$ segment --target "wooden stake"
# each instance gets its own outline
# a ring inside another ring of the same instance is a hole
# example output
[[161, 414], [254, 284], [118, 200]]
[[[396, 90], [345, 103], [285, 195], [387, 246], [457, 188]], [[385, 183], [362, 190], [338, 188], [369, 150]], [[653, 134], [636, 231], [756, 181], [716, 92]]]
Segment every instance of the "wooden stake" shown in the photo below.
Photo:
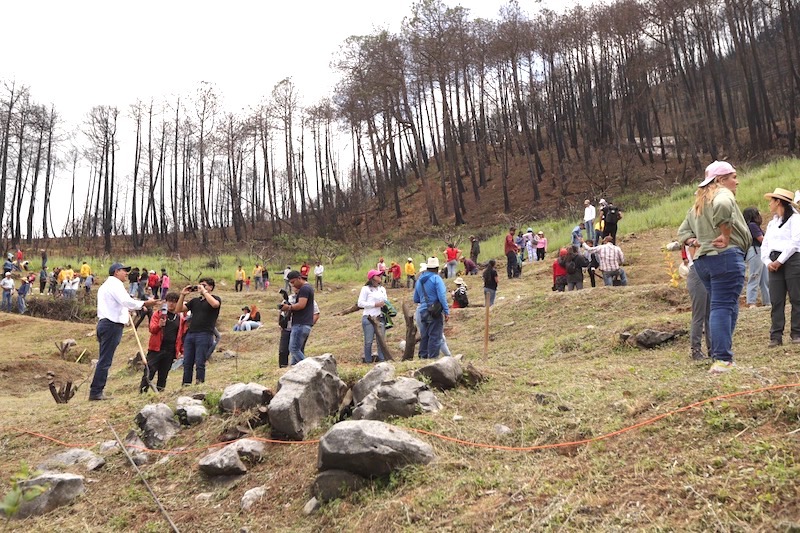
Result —
[[484, 351], [484, 360], [488, 357], [489, 327], [490, 321], [490, 296], [487, 291], [485, 294], [485, 312]]
[[148, 384], [154, 393], [158, 393], [157, 389], [150, 379], [149, 374], [149, 367], [143, 347], [139, 338], [137, 330], [135, 326], [132, 318], [130, 318], [129, 322], [133, 331], [139, 350], [139, 355], [143, 362], [144, 366], [145, 377]]

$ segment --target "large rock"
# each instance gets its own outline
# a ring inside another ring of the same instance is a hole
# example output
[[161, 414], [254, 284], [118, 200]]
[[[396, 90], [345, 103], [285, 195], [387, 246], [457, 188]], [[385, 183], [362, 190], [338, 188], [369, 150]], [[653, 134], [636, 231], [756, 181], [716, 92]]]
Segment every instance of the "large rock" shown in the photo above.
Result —
[[225, 412], [229, 413], [248, 410], [268, 403], [269, 390], [265, 387], [256, 383], [236, 383], [225, 388], [219, 402], [220, 408]]
[[326, 470], [318, 474], [312, 486], [312, 494], [321, 502], [326, 502], [340, 498], [351, 492], [357, 491], [364, 487], [368, 482], [365, 478], [351, 472], [344, 470]]
[[654, 330], [649, 328], [644, 330], [635, 336], [636, 344], [643, 348], [649, 349], [654, 348], [662, 344], [673, 340], [676, 336], [683, 332], [667, 332]]
[[20, 486], [24, 490], [34, 486], [44, 486], [48, 487], [44, 492], [31, 500], [22, 503], [15, 517], [20, 519], [45, 514], [58, 507], [68, 504], [85, 491], [83, 476], [66, 473], [46, 473], [35, 478], [21, 482]]
[[134, 430], [130, 430], [123, 442], [127, 450], [133, 461], [137, 466], [141, 466], [149, 462], [150, 457], [146, 452], [147, 447]]
[[430, 381], [432, 386], [441, 390], [445, 390], [455, 388], [461, 378], [462, 372], [462, 368], [460, 362], [455, 357], [443, 357], [435, 362], [425, 366], [414, 372], [414, 377], [419, 378], [423, 376], [427, 377]]
[[78, 464], [82, 465], [87, 471], [92, 471], [100, 468], [105, 465], [105, 460], [103, 457], [85, 449], [74, 448], [54, 455], [48, 458], [37, 467], [37, 470], [46, 471], [56, 469], [60, 469]]
[[179, 423], [175, 420], [173, 411], [166, 403], [145, 405], [135, 418], [137, 424], [143, 432], [142, 438], [147, 447], [153, 449], [162, 447], [166, 442], [177, 434], [180, 428]]
[[273, 434], [295, 440], [301, 440], [311, 431], [317, 427], [323, 419], [337, 412], [341, 400], [347, 389], [346, 385], [336, 374], [336, 362], [331, 354], [318, 357], [305, 359], [293, 367], [280, 378], [277, 393], [269, 405], [269, 418]]
[[352, 416], [354, 420], [386, 420], [391, 417], [410, 417], [423, 412], [436, 412], [441, 409], [441, 405], [429, 387], [424, 383], [416, 379], [405, 377], [400, 377], [383, 382], [356, 406]]
[[353, 399], [354, 403], [357, 405], [384, 381], [392, 379], [396, 373], [393, 365], [387, 362], [382, 362], [377, 364], [360, 380], [352, 387]]
[[337, 469], [345, 470], [364, 477], [372, 477], [385, 475], [398, 468], [408, 464], [427, 464], [435, 458], [431, 446], [398, 428], [379, 421], [354, 420], [341, 422], [335, 425], [320, 439], [318, 455], [318, 469], [322, 471]]
[[247, 472], [247, 468], [241, 460], [235, 447], [229, 445], [219, 450], [211, 453], [200, 459], [199, 464], [200, 470], [210, 476], [221, 476], [240, 475]]

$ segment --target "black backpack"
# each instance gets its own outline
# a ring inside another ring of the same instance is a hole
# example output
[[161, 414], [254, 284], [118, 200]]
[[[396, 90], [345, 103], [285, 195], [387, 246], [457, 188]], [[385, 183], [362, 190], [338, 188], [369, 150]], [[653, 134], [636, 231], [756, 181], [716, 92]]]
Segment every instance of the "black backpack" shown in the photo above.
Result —
[[461, 287], [455, 291], [454, 296], [454, 302], [458, 303], [459, 307], [463, 308], [467, 307], [469, 304], [466, 288]]
[[604, 221], [608, 224], [616, 224], [619, 220], [619, 208], [610, 204]]
[[566, 265], [566, 270], [568, 274], [574, 274], [576, 271], [576, 264], [574, 260], [575, 259], [568, 261]]

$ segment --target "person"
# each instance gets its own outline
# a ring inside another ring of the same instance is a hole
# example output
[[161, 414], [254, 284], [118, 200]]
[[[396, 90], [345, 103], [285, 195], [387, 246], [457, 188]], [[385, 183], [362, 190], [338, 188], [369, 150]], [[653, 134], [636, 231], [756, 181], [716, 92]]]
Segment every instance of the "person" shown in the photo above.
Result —
[[47, 268], [48, 258], [48, 254], [46, 250], [44, 249], [40, 249], [42, 268], [45, 269]]
[[406, 284], [406, 288], [414, 288], [416, 281], [416, 270], [411, 257], [408, 257], [404, 268], [407, 280]]
[[252, 276], [255, 286], [256, 291], [264, 289], [263, 282], [263, 269], [260, 264], [257, 263], [254, 267], [252, 272]]
[[738, 183], [736, 170], [729, 162], [715, 161], [706, 168], [705, 176], [698, 186], [694, 205], [690, 208], [678, 232], [678, 242], [697, 249], [694, 255], [694, 268], [709, 294], [711, 304], [709, 322], [712, 333], [711, 357], [713, 361], [709, 372], [716, 375], [735, 368], [732, 340], [738, 316], [738, 299], [744, 285], [744, 256], [751, 239], [749, 230], [735, 199], [735, 194]]
[[149, 271], [144, 267], [140, 269], [139, 277], [139, 281], [137, 291], [138, 298], [142, 300], [146, 299], [146, 291], [149, 281]]
[[85, 292], [85, 294], [88, 298], [91, 294], [91, 288], [94, 283], [94, 275], [91, 273], [89, 273], [83, 283]]
[[75, 299], [80, 288], [81, 280], [78, 275], [74, 275], [70, 280], [65, 281], [65, 290], [66, 294], [69, 299]]
[[577, 225], [577, 226], [573, 228], [571, 235], [571, 246], [578, 248], [580, 247], [583, 241], [583, 237], [582, 233], [585, 228], [585, 224], [582, 222]]
[[392, 283], [391, 288], [400, 288], [400, 284], [402, 275], [402, 271], [400, 265], [396, 262], [392, 261], [391, 264], [390, 270], [392, 278]]
[[266, 291], [269, 287], [270, 283], [269, 278], [269, 272], [267, 268], [268, 267], [263, 267], [262, 273], [263, 281], [263, 290], [265, 290]]
[[261, 326], [261, 316], [260, 312], [255, 304], [251, 306], [246, 306], [242, 308], [243, 313], [237, 322], [233, 327], [233, 331], [249, 331], [257, 329]]
[[769, 209], [773, 216], [767, 227], [761, 246], [761, 260], [767, 266], [769, 273], [769, 292], [771, 304], [770, 348], [782, 345], [782, 339], [785, 326], [785, 309], [787, 293], [791, 304], [790, 325], [790, 339], [793, 344], [800, 344], [800, 252], [800, 216], [795, 209], [792, 191], [777, 187], [774, 192], [765, 194], [765, 198], [769, 198]]
[[461, 252], [453, 243], [449, 243], [444, 251], [445, 256], [446, 260], [447, 276], [450, 280], [456, 277], [458, 262]]
[[183, 342], [187, 329], [187, 322], [184, 314], [177, 312], [177, 305], [180, 295], [175, 292], [168, 292], [163, 299], [165, 303], [153, 313], [149, 323], [150, 338], [148, 343], [147, 364], [144, 370], [139, 389], [141, 393], [147, 392], [150, 383], [157, 373], [156, 389], [160, 392], [165, 390], [168, 375], [175, 360], [183, 357]]
[[237, 269], [235, 273], [235, 292], [242, 292], [245, 278], [245, 273], [242, 265], [238, 265]]
[[537, 234], [537, 246], [536, 250], [537, 254], [537, 260], [541, 261], [545, 259], [547, 248], [547, 240], [545, 236], [543, 231], [540, 230]]
[[166, 301], [167, 297], [170, 287], [170, 281], [169, 276], [166, 268], [161, 268], [161, 278], [160, 282], [161, 288], [161, 299]]
[[516, 273], [521, 274], [521, 268], [523, 263], [524, 257], [525, 240], [523, 232], [519, 231], [515, 240], [515, 243], [517, 247], [517, 272], [515, 272], [515, 277], [519, 277]]
[[250, 292], [251, 286], [251, 277], [249, 276], [247, 276], [244, 283], [245, 285], [245, 290], [246, 292]]
[[158, 299], [160, 295], [160, 278], [155, 270], [150, 270], [148, 277], [148, 283], [147, 285], [153, 297]]
[[604, 205], [602, 209], [604, 225], [603, 233], [603, 237], [612, 236], [611, 243], [615, 245], [616, 243], [616, 237], [618, 229], [618, 223], [623, 217], [622, 211], [610, 201], [606, 203], [605, 200], [601, 200]]
[[553, 281], [552, 291], [564, 292], [567, 284], [567, 276], [566, 263], [567, 249], [562, 247], [559, 251], [559, 257], [552, 263]]
[[742, 213], [750, 231], [752, 242], [746, 253], [745, 260], [747, 268], [746, 303], [750, 309], [756, 307], [759, 289], [761, 293], [761, 303], [765, 306], [771, 306], [769, 290], [769, 273], [766, 265], [761, 258], [761, 247], [764, 233], [761, 229], [762, 219], [758, 209], [754, 207], [748, 207]]
[[138, 267], [133, 267], [128, 274], [127, 278], [129, 282], [129, 293], [131, 297], [135, 297], [138, 293], [138, 289], [139, 271]]
[[507, 263], [507, 274], [509, 279], [511, 279], [515, 276], [517, 264], [517, 254], [519, 249], [514, 240], [514, 233], [517, 228], [513, 226], [509, 228], [509, 233], [506, 235], [504, 245], [504, 254], [506, 255]]
[[474, 263], [478, 264], [478, 257], [480, 253], [480, 243], [478, 239], [472, 234], [469, 238], [471, 243], [470, 250], [470, 258]]
[[490, 259], [483, 274], [484, 290], [484, 294], [489, 296], [488, 304], [490, 307], [494, 305], [498, 284], [498, 275], [495, 269], [496, 263], [495, 259]]
[[283, 278], [285, 283], [284, 290], [287, 292], [289, 292], [291, 288], [291, 285], [288, 278], [289, 273], [292, 272], [291, 266], [289, 265], [288, 264], [283, 272]]
[[12, 298], [15, 287], [14, 281], [12, 277], [12, 273], [10, 272], [5, 272], [4, 277], [0, 283], [0, 288], [2, 288], [2, 305], [0, 309], [7, 312], [11, 312], [12, 304]]
[[[591, 253], [582, 247], [581, 249], [584, 254], [586, 254], [589, 261], [589, 265], [587, 269], [590, 279], [591, 287], [596, 287], [596, 271], [599, 267], [599, 261], [596, 253]], [[590, 247], [594, 246], [594, 242], [591, 240], [586, 240], [585, 243]]]
[[453, 299], [453, 303], [451, 307], [454, 309], [459, 308], [464, 308], [468, 307], [469, 303], [467, 292], [467, 287], [462, 277], [457, 277], [454, 281], [456, 288], [451, 294]]
[[[279, 316], [279, 325], [281, 329], [281, 334], [279, 342], [279, 368], [284, 368], [289, 366], [289, 343], [291, 336], [292, 322], [291, 318], [292, 316], [291, 312], [281, 312]], [[319, 319], [320, 315], [320, 310], [315, 299], [313, 306], [313, 325], [315, 325]], [[292, 293], [285, 298], [290, 305], [296, 303], [297, 296], [297, 292], [293, 287]], [[305, 342], [300, 349], [305, 353]]]
[[134, 300], [125, 289], [124, 284], [131, 267], [115, 261], [108, 269], [109, 276], [99, 289], [97, 297], [97, 311], [98, 321], [96, 332], [99, 345], [99, 351], [98, 360], [89, 391], [89, 401], [95, 401], [106, 400], [110, 398], [103, 393], [115, 352], [121, 340], [124, 327], [130, 319], [129, 312], [146, 308], [150, 308], [159, 302], [153, 298], [146, 301]]
[[[192, 316], [183, 342], [184, 356], [184, 367], [182, 385], [187, 386], [192, 384], [192, 378], [195, 377], [197, 383], [204, 383], [206, 360], [212, 345], [214, 336], [213, 332], [219, 315], [222, 301], [220, 297], [211, 294], [215, 288], [215, 281], [211, 278], [201, 278], [196, 285], [187, 285], [181, 291], [176, 306], [176, 312], [181, 313], [191, 312]], [[186, 296], [193, 292], [199, 292], [199, 297], [193, 299], [187, 303], [184, 303]]]
[[[426, 263], [427, 269], [421, 273], [413, 295], [413, 301], [418, 304], [419, 321], [418, 325], [420, 333], [419, 359], [434, 359], [438, 357], [443, 334], [444, 322], [449, 321], [449, 309], [446, 294], [446, 288], [444, 282], [438, 274], [439, 268], [439, 261], [437, 257], [430, 257]], [[431, 309], [438, 303], [441, 307], [441, 312], [432, 314]], [[513, 239], [513, 230], [511, 234]]]
[[583, 220], [587, 235], [586, 239], [594, 241], [595, 237], [594, 232], [594, 226], [596, 215], [596, 209], [591, 203], [589, 199], [584, 200], [584, 213]]
[[477, 275], [479, 271], [478, 266], [471, 258], [462, 257], [462, 262], [464, 265], [466, 275]]
[[4, 274], [9, 273], [10, 273], [14, 270], [14, 266], [13, 262], [9, 259], [7, 258], [4, 263], [3, 270], [4, 270]]
[[566, 288], [567, 291], [582, 290], [584, 277], [583, 273], [583, 269], [589, 267], [589, 260], [585, 255], [581, 254], [579, 246], [572, 246], [567, 252], [565, 262], [567, 287]]
[[581, 246], [590, 253], [596, 253], [599, 263], [599, 267], [602, 272], [605, 286], [614, 286], [616, 281], [618, 285], [626, 286], [628, 282], [626, 273], [622, 265], [624, 262], [624, 255], [621, 249], [613, 243], [613, 237], [609, 235], [603, 238], [602, 244], [598, 246], [590, 246], [584, 241]]
[[[364, 335], [363, 363], [369, 363], [374, 362], [372, 355], [372, 346], [378, 333], [369, 318], [373, 319], [378, 323], [381, 335], [385, 335], [385, 324], [382, 309], [388, 300], [386, 291], [382, 284], [382, 276], [380, 270], [375, 269], [368, 271], [366, 284], [361, 288], [357, 304], [359, 308], [363, 309], [362, 316], [362, 328]], [[377, 352], [377, 361], [382, 363], [385, 359], [380, 343], [378, 343]]]
[[383, 277], [386, 278], [387, 276], [387, 267], [383, 257], [380, 257], [378, 262], [375, 268], [381, 272]]
[[314, 290], [301, 275], [299, 271], [292, 271], [286, 276], [292, 286], [297, 289], [297, 301], [293, 304], [283, 304], [281, 310], [292, 312], [292, 327], [289, 342], [290, 364], [294, 365], [305, 359], [304, 347], [314, 322], [313, 314]]
[[79, 274], [81, 282], [85, 282], [86, 279], [92, 272], [91, 268], [86, 261], [83, 261], [79, 271]]
[[39, 273], [40, 293], [40, 294], [44, 294], [47, 283], [48, 277], [48, 273], [46, 267], [43, 266]]
[[319, 290], [319, 291], [323, 290], [323, 282], [324, 266], [318, 260], [314, 269], [315, 283], [315, 290]]
[[537, 241], [537, 237], [533, 234], [533, 229], [529, 227], [526, 232], [524, 236], [524, 241], [527, 254], [527, 259], [528, 263], [534, 262], [535, 258], [535, 249]]
[[687, 267], [686, 283], [690, 298], [692, 311], [690, 333], [691, 359], [697, 361], [706, 359], [702, 349], [702, 339], [705, 335], [706, 349], [710, 351], [711, 343], [711, 336], [709, 327], [710, 303], [708, 292], [700, 280], [694, 267], [693, 254], [696, 249], [686, 246], [682, 246], [682, 254], [684, 263]]
[[19, 314], [24, 314], [27, 308], [26, 303], [26, 299], [27, 295], [31, 293], [31, 282], [29, 277], [24, 276], [20, 286], [17, 290], [17, 308]]

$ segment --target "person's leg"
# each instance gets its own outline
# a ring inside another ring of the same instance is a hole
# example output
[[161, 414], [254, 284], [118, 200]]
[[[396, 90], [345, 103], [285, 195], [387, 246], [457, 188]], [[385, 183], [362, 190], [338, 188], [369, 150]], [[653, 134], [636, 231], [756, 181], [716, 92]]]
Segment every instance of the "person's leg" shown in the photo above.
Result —
[[90, 387], [89, 399], [102, 397], [104, 388], [106, 384], [109, 370], [113, 361], [115, 351], [121, 340], [123, 331], [123, 325], [105, 320], [98, 322], [96, 333], [99, 344], [99, 350], [98, 361]]
[[293, 325], [289, 343], [289, 348], [291, 359], [291, 364], [294, 365], [298, 363], [304, 359], [303, 347], [311, 330], [311, 326], [305, 325]]
[[627, 276], [625, 270], [622, 268], [619, 269], [619, 274], [621, 285], [622, 286], [627, 286], [628, 282]]
[[785, 277], [788, 296], [791, 305], [790, 320], [790, 335], [793, 342], [800, 342], [800, 254], [793, 254], [782, 268], [782, 270], [786, 270]]
[[690, 340], [692, 358], [697, 359], [705, 358], [702, 349], [702, 340], [704, 329], [706, 333], [706, 348], [710, 349], [709, 337], [710, 337], [706, 327], [709, 310], [708, 305], [708, 293], [699, 278], [693, 266], [691, 266], [687, 278], [687, 289], [690, 297], [692, 314], [691, 317]]
[[424, 318], [418, 308], [415, 314], [416, 323], [420, 334], [420, 338], [418, 356], [421, 359], [427, 359], [428, 355], [428, 331], [427, 312], [425, 312], [425, 316]]
[[185, 335], [183, 343], [184, 345], [184, 365], [182, 385], [186, 386], [191, 385], [194, 375], [194, 369], [197, 351], [197, 337], [199, 334], [194, 332], [190, 332]]
[[196, 383], [204, 383], [205, 379], [205, 375], [207, 355], [212, 349], [214, 337], [213, 333], [207, 332], [200, 333], [197, 333], [197, 338], [195, 342], [196, 348], [195, 364], [196, 366]]
[[[377, 346], [378, 360], [380, 362], [385, 362], [385, 356], [381, 348], [380, 342]], [[385, 322], [383, 321], [383, 317], [379, 317], [379, 322], [380, 332], [385, 340]], [[376, 334], [377, 336], [377, 331]]]
[[281, 334], [279, 344], [279, 368], [284, 368], [289, 366], [289, 350], [290, 330], [288, 330], [281, 328]]
[[773, 272], [769, 272], [769, 289], [771, 296], [771, 315], [770, 338], [771, 342], [782, 342], [782, 337], [785, 326], [786, 281], [783, 268]]
[[[738, 316], [738, 298], [741, 293], [744, 283], [744, 255], [741, 250], [731, 249], [715, 256], [705, 256], [699, 259], [696, 263], [703, 265], [709, 275], [711, 288], [710, 293], [711, 308], [709, 324], [712, 332], [712, 342], [711, 355], [713, 359], [725, 362], [733, 361], [732, 338]], [[703, 279], [702, 271], [698, 270], [701, 280]]]
[[568, 291], [572, 291], [575, 290], [575, 283], [573, 282], [567, 282], [566, 290]]
[[158, 376], [156, 385], [158, 390], [161, 391], [165, 390], [168, 376], [175, 358], [175, 353], [174, 352], [160, 352], [156, 367], [157, 374]]
[[576, 282], [575, 283], [575, 289], [578, 290], [582, 290], [583, 288], [583, 280], [581, 280]]
[[507, 260], [507, 274], [509, 279], [512, 279], [514, 276], [516, 264], [516, 252], [511, 251], [506, 254]]
[[755, 251], [755, 248], [752, 246], [748, 248], [745, 259], [747, 270], [746, 293], [746, 304], [753, 307], [757, 302], [758, 289], [760, 285], [763, 264], [759, 256]]
[[362, 328], [364, 336], [363, 363], [370, 363], [372, 360], [372, 346], [374, 338], [374, 327], [369, 321], [366, 315], [362, 315]]
[[447, 340], [445, 335], [443, 333], [441, 340], [440, 349], [443, 355], [444, 356], [449, 357], [453, 356], [447, 344]]
[[427, 351], [429, 359], [436, 359], [439, 355], [443, 334], [444, 315], [443, 315], [438, 318], [431, 320], [428, 326], [428, 344]]
[[603, 271], [602, 274], [603, 276], [604, 286], [613, 286], [613, 280], [614, 274], [613, 272], [609, 272]]
[[761, 299], [762, 305], [767, 306], [771, 306], [771, 298], [769, 290], [769, 272], [767, 266], [762, 261], [762, 273], [760, 277], [760, 285]]
[[147, 365], [143, 369], [143, 375], [141, 380], [139, 389], [140, 393], [145, 393], [150, 390], [149, 381], [150, 383], [158, 370], [159, 354], [160, 352], [149, 350], [146, 356]]

